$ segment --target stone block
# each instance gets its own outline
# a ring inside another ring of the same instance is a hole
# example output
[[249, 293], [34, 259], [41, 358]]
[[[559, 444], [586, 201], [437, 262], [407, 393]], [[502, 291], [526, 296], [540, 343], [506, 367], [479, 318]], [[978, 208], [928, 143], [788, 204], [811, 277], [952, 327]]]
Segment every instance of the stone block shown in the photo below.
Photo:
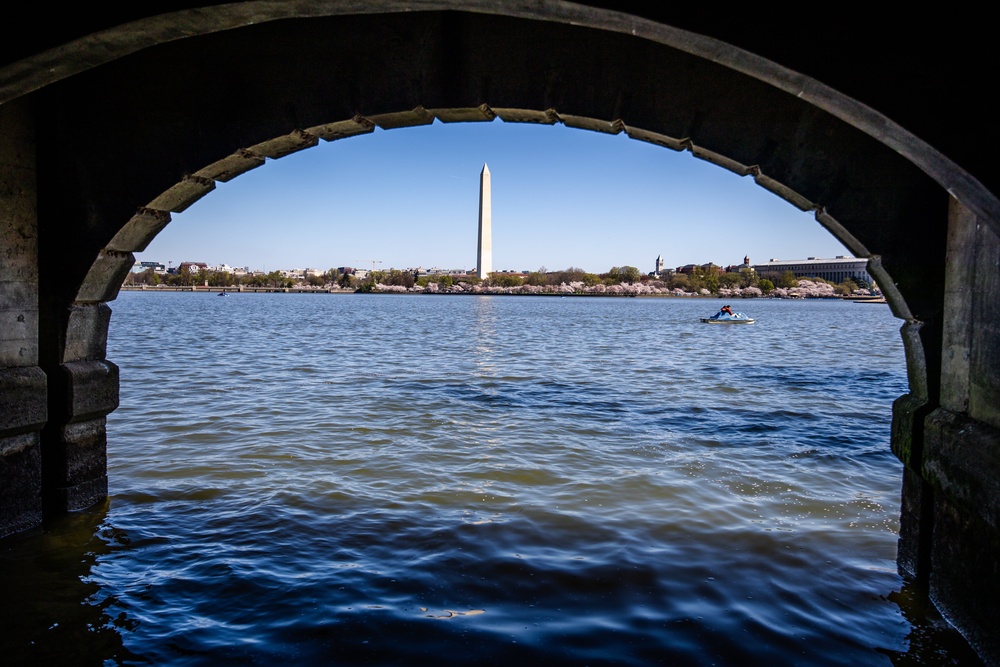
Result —
[[976, 272], [977, 242], [976, 235], [977, 219], [970, 211], [951, 198], [949, 202], [947, 247], [945, 261], [944, 279], [945, 283], [943, 313], [942, 366], [942, 407], [955, 412], [965, 412], [969, 410], [970, 367], [973, 326], [973, 289]]
[[1000, 430], [961, 414], [938, 408], [925, 419], [924, 448], [921, 473], [938, 495], [946, 499], [948, 503], [979, 519], [992, 530], [1000, 533]]
[[254, 155], [260, 155], [266, 158], [277, 159], [285, 156], [318, 145], [318, 137], [301, 130], [296, 130], [289, 134], [274, 138], [249, 147], [247, 150]]
[[661, 134], [641, 129], [626, 126], [626, 133], [630, 138], [650, 143], [676, 151], [688, 150], [688, 142], [683, 139], [678, 139]]
[[624, 123], [620, 120], [608, 121], [581, 116], [560, 114], [560, 119], [567, 127], [615, 135], [622, 133], [625, 129]]
[[7, 437], [38, 430], [44, 425], [47, 419], [47, 376], [38, 366], [21, 367], [0, 369], [0, 437]]
[[476, 107], [457, 109], [433, 109], [429, 110], [433, 116], [443, 123], [462, 122], [492, 122], [497, 116], [488, 105], [484, 104]]
[[0, 436], [0, 538], [40, 525], [42, 521], [41, 468], [41, 455], [38, 432], [9, 436]]
[[147, 208], [178, 213], [183, 211], [215, 188], [215, 180], [190, 175], [184, 177], [181, 182], [168, 189], [148, 204]]
[[107, 454], [106, 418], [101, 418], [69, 424], [58, 430], [54, 437], [50, 434], [44, 439], [43, 457], [46, 488], [65, 488], [87, 483], [105, 476], [107, 471]]
[[745, 176], [756, 171], [749, 166], [738, 162], [718, 153], [689, 143], [689, 147], [692, 154], [697, 158], [721, 167], [740, 176]]
[[113, 238], [106, 248], [111, 251], [123, 253], [139, 252], [144, 251], [153, 238], [170, 222], [172, 216], [166, 211], [144, 208], [138, 211]]
[[14, 281], [0, 281], [0, 307], [11, 310], [38, 311], [38, 292], [37, 283], [21, 280]]
[[6, 340], [0, 339], [0, 367], [14, 367], [31, 366], [37, 364], [38, 354], [38, 347], [37, 340], [14, 339], [10, 340]]
[[74, 305], [70, 311], [61, 362], [66, 363], [78, 361], [103, 360], [106, 356], [108, 329], [112, 312], [110, 307], [105, 303]]
[[926, 400], [912, 394], [905, 394], [894, 401], [892, 409], [891, 444], [892, 451], [902, 463], [919, 471], [923, 449], [924, 427], [924, 420], [933, 408]]
[[551, 109], [540, 111], [524, 109], [508, 108], [491, 108], [503, 122], [512, 122], [546, 124], [550, 125], [559, 122], [559, 117], [557, 113]]
[[84, 280], [76, 296], [76, 303], [96, 303], [110, 301], [115, 299], [124, 280], [135, 264], [135, 259], [132, 254], [113, 251], [105, 249], [98, 256]]
[[119, 368], [107, 360], [71, 361], [60, 366], [58, 382], [54, 379], [52, 383], [52, 392], [60, 391], [64, 394], [60, 402], [64, 413], [58, 417], [65, 419], [66, 423], [79, 422], [105, 416], [118, 407], [119, 399]]
[[222, 182], [226, 182], [244, 173], [263, 165], [265, 161], [264, 157], [247, 150], [240, 150], [231, 155], [208, 166], [194, 173], [195, 177]]
[[46, 491], [46, 506], [49, 511], [68, 512], [84, 510], [106, 500], [108, 493], [108, 482], [107, 475], [102, 476], [76, 485], [65, 487], [57, 487]]
[[9, 182], [15, 176], [0, 170], [0, 237], [0, 281], [23, 281], [36, 283], [38, 278], [37, 267], [37, 242], [36, 223], [37, 219], [34, 192], [5, 192], [18, 186]]
[[376, 124], [369, 119], [359, 115], [355, 115], [352, 119], [306, 128], [306, 132], [325, 141], [332, 141], [347, 137], [373, 132]]
[[0, 340], [10, 340], [29, 341], [37, 339], [38, 323], [38, 315], [37, 310], [31, 310], [16, 308], [12, 309], [6, 306], [6, 302], [0, 298]]
[[373, 115], [368, 117], [371, 121], [384, 130], [426, 125], [432, 124], [435, 116], [422, 107], [417, 107], [410, 111]]
[[929, 400], [930, 394], [927, 360], [923, 337], [924, 323], [916, 320], [904, 322], [900, 330], [904, 351], [910, 388], [910, 392], [916, 400], [925, 401]]
[[0, 367], [16, 367], [37, 365], [38, 347], [38, 313], [34, 310], [10, 309], [3, 307], [4, 302], [0, 298]]

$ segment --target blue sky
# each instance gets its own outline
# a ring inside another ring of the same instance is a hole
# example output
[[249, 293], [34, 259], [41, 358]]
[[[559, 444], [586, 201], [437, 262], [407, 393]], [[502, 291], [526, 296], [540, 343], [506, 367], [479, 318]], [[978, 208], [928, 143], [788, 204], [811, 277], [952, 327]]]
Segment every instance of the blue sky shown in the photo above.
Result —
[[662, 254], [669, 268], [689, 263], [737, 264], [748, 253], [752, 262], [850, 254], [808, 214], [799, 211], [753, 182], [691, 156], [620, 136], [555, 126], [494, 123], [443, 124], [383, 131], [331, 142], [276, 160], [224, 184], [174, 219], [137, 260], [169, 262], [198, 261], [267, 270], [348, 266], [385, 268], [474, 268], [476, 257], [479, 173], [487, 162], [492, 176], [494, 269], [557, 270], [572, 266], [603, 273], [613, 266], [632, 265], [651, 272], [656, 255]]

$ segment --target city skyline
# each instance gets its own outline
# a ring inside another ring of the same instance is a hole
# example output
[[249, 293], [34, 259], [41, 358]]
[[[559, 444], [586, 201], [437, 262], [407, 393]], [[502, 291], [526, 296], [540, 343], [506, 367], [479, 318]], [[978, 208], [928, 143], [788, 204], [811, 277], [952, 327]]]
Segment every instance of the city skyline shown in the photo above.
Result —
[[554, 126], [489, 123], [444, 124], [372, 133], [332, 142], [282, 158], [218, 186], [214, 191], [174, 219], [136, 260], [178, 264], [184, 260], [246, 267], [255, 270], [348, 266], [469, 268], [477, 266], [478, 174], [485, 163], [492, 165], [493, 268], [497, 271], [560, 270], [573, 265], [598, 274], [614, 266], [632, 265], [649, 272], [657, 255], [662, 255], [667, 267], [696, 263], [735, 264], [748, 254], [753, 262], [851, 254], [808, 213], [799, 211], [752, 181], [691, 156], [620, 136]]

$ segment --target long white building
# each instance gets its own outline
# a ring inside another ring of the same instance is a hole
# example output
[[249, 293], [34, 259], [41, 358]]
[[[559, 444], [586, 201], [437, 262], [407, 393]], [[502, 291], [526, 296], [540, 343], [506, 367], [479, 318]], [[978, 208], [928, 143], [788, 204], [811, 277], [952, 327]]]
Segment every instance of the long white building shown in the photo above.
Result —
[[753, 269], [759, 274], [773, 273], [780, 274], [790, 270], [796, 277], [806, 278], [817, 277], [835, 283], [840, 283], [847, 279], [861, 279], [871, 285], [874, 281], [867, 270], [868, 259], [862, 258], [857, 258], [845, 256], [837, 256], [832, 259], [810, 257], [805, 259], [791, 260], [784, 260], [772, 259], [765, 263], [753, 265]]

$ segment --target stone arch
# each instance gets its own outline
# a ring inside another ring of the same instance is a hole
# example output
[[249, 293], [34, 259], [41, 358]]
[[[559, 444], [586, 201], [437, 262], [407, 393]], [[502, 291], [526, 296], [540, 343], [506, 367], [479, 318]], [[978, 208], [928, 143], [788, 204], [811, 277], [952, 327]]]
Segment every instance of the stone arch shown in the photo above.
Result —
[[906, 465], [900, 565], [930, 581], [937, 596], [988, 652], [1000, 656], [1000, 640], [991, 625], [1000, 583], [973, 588], [962, 580], [995, 582], [1000, 541], [1000, 461], [996, 461], [1000, 382], [991, 379], [1000, 327], [988, 310], [997, 292], [999, 200], [976, 177], [885, 115], [807, 76], [716, 38], [604, 7], [552, 0], [535, 4], [473, 0], [362, 0], [351, 4], [306, 0], [293, 3], [241, 2], [178, 11], [117, 23], [68, 43], [7, 64], [0, 71], [0, 128], [18, 142], [0, 152], [0, 175], [37, 194], [37, 211], [16, 209], [29, 230], [10, 255], [27, 267], [9, 283], [37, 298], [22, 309], [36, 321], [4, 356], [5, 421], [0, 426], [4, 458], [23, 467], [14, 500], [3, 499], [5, 533], [38, 521], [36, 477], [56, 510], [82, 507], [106, 494], [103, 417], [117, 406], [117, 368], [105, 358], [109, 307], [133, 256], [170, 218], [222, 180], [338, 133], [447, 121], [489, 120], [492, 114], [518, 122], [550, 122], [631, 136], [695, 154], [755, 180], [816, 217], [857, 255], [871, 257], [873, 272], [891, 292], [895, 313], [903, 319], [911, 392], [896, 402], [892, 448]]

